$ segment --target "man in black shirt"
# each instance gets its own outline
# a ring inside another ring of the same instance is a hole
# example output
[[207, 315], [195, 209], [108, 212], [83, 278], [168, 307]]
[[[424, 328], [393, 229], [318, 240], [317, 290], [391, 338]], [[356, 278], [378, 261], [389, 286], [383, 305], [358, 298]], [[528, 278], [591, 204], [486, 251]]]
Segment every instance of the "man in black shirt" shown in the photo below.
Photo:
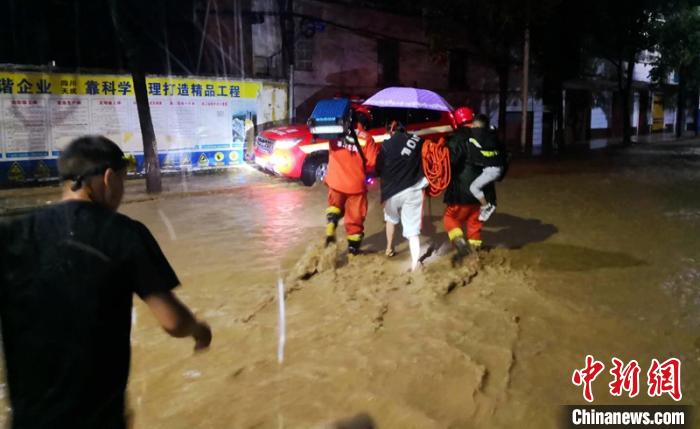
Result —
[[207, 348], [211, 340], [211, 331], [205, 323], [196, 320], [188, 308], [179, 301], [172, 291], [179, 281], [154, 238], [144, 225], [116, 212], [123, 195], [127, 164], [123, 153], [115, 143], [101, 136], [78, 138], [67, 147], [58, 161], [61, 178], [65, 182], [62, 202], [0, 226], [0, 316], [12, 415], [12, 428], [79, 428], [124, 429], [125, 392], [129, 370], [132, 294], [136, 293], [146, 303], [165, 330], [174, 337], [193, 337], [196, 350]]
[[422, 166], [422, 150], [423, 140], [415, 135], [408, 134], [398, 122], [394, 121], [389, 127], [390, 138], [382, 144], [380, 153], [377, 158], [376, 170], [381, 180], [381, 200], [384, 205], [384, 216], [386, 224], [387, 247], [386, 252], [387, 256], [394, 256], [393, 239], [396, 225], [401, 222], [404, 237], [408, 239], [413, 271], [417, 268], [420, 254], [420, 241], [419, 237], [422, 223], [422, 211], [424, 195], [423, 189], [428, 185]]

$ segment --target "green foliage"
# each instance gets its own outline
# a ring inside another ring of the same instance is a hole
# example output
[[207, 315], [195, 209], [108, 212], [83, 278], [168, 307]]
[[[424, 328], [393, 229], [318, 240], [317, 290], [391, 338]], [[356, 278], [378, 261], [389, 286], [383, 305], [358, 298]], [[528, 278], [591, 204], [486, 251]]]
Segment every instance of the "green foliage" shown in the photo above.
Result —
[[584, 30], [585, 45], [591, 55], [607, 59], [618, 67], [622, 67], [622, 61], [635, 60], [637, 55], [651, 46], [650, 35], [657, 21], [666, 2], [655, 0], [589, 0], [585, 3], [588, 9], [583, 11], [586, 24]]
[[652, 75], [653, 79], [659, 82], [665, 82], [670, 72], [674, 71], [682, 74], [686, 84], [691, 87], [697, 87], [700, 80], [697, 76], [700, 72], [700, 8], [692, 2], [685, 0], [676, 0], [671, 7], [667, 7], [662, 16], [656, 23], [652, 36], [653, 48], [659, 54], [654, 57]]

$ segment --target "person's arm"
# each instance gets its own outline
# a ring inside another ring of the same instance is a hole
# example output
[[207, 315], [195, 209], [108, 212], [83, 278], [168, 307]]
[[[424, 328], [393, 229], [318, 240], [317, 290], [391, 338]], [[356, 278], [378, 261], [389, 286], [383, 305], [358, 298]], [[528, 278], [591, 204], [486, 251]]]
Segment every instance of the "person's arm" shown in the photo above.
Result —
[[377, 145], [377, 156], [375, 162], [375, 174], [377, 177], [381, 177], [384, 166], [384, 148], [383, 144], [382, 146]]
[[177, 338], [192, 337], [195, 341], [195, 350], [200, 350], [209, 346], [212, 335], [209, 326], [205, 323], [197, 321], [190, 310], [180, 301], [172, 291], [180, 283], [172, 268], [162, 252], [155, 239], [145, 226], [139, 222], [132, 221], [132, 225], [137, 235], [128, 237], [130, 261], [129, 266], [133, 274], [133, 281], [132, 290], [146, 303], [157, 320], [167, 333]]
[[144, 297], [143, 300], [148, 306], [155, 318], [166, 332], [173, 337], [179, 338], [192, 337], [195, 341], [195, 350], [201, 350], [209, 347], [212, 339], [212, 334], [209, 326], [204, 322], [197, 320], [192, 313], [177, 297], [172, 291], [165, 291], [163, 292], [156, 292]]
[[366, 133], [365, 140], [366, 142], [364, 148], [365, 157], [367, 162], [366, 168], [366, 172], [378, 175], [377, 170], [377, 162], [378, 154], [380, 147], [376, 143], [373, 138], [369, 133]]

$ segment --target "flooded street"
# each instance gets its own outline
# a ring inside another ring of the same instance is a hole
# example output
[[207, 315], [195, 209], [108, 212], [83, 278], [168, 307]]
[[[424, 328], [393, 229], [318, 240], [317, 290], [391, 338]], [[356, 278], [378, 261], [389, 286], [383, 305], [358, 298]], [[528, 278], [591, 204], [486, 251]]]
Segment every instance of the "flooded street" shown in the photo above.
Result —
[[[493, 248], [469, 257], [459, 269], [450, 266], [440, 198], [425, 205], [423, 248], [433, 243], [438, 249], [420, 273], [410, 275], [407, 242], [400, 243], [397, 258], [385, 259], [383, 224], [377, 186], [371, 189], [365, 245], [366, 253], [348, 261], [341, 243], [335, 267], [299, 281], [294, 263], [313, 257], [324, 230], [325, 186], [309, 188], [252, 171], [236, 170], [236, 175], [169, 179], [171, 187], [188, 194], [128, 200], [119, 210], [149, 226], [183, 283], [177, 293], [212, 327], [214, 338], [210, 351], [194, 356], [191, 341], [171, 339], [159, 328], [143, 303], [135, 299], [128, 409], [134, 428], [310, 428], [363, 412], [370, 415], [379, 428], [555, 428], [562, 404], [584, 404], [580, 388], [572, 385], [571, 376], [589, 354], [606, 364], [606, 370], [594, 384], [595, 404], [673, 404], [669, 396], [651, 399], [646, 394], [646, 373], [651, 359], [681, 358], [683, 404], [697, 405], [700, 398], [700, 217], [700, 148], [694, 143], [642, 145], [614, 153], [589, 155], [585, 160], [523, 160], [516, 163], [507, 179], [498, 185], [499, 207], [485, 228], [484, 243]], [[641, 394], [635, 399], [610, 397], [607, 387], [611, 357], [639, 361]], [[286, 348], [283, 364], [277, 362], [277, 278], [284, 277], [287, 294]], [[208, 193], [207, 181], [228, 182]]]

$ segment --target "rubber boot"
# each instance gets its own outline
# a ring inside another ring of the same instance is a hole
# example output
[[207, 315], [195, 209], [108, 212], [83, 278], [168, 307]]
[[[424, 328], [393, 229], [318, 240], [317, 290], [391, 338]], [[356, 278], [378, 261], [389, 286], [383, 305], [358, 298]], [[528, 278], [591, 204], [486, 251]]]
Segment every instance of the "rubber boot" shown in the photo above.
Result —
[[458, 237], [454, 238], [452, 242], [457, 250], [456, 254], [452, 258], [453, 265], [461, 262], [463, 258], [469, 254], [471, 250], [469, 245], [463, 235]]
[[362, 240], [362, 234], [357, 235], [351, 237], [353, 238], [348, 238], [348, 253], [351, 255], [357, 255], [360, 253], [360, 249]]
[[327, 220], [326, 229], [326, 238], [325, 245], [327, 246], [332, 243], [336, 243], [336, 231], [337, 227], [340, 217], [338, 214], [332, 213], [326, 213]]

